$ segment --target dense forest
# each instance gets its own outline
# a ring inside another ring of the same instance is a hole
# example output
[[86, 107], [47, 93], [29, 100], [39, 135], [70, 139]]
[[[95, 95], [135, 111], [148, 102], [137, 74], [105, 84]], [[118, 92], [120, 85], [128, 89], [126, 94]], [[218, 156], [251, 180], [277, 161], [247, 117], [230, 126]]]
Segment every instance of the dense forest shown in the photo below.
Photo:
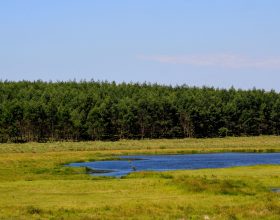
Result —
[[85, 140], [108, 140], [154, 138], [214, 137], [250, 135], [279, 135], [280, 123], [280, 94], [273, 91], [268, 92], [255, 89], [246, 91], [242, 90], [230, 89], [200, 88], [184, 86], [165, 86], [153, 84], [124, 83], [120, 84], [105, 82], [77, 82], [73, 81], [67, 82], [46, 82], [38, 81], [32, 82], [26, 81], [16, 82], [0, 81], [0, 142], [14, 142], [72, 140], [76, 141]]

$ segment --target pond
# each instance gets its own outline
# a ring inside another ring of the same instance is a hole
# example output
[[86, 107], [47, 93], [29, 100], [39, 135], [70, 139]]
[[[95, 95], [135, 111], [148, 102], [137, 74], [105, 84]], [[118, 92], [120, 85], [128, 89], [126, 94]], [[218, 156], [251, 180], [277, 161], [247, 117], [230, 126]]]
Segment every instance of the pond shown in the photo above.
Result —
[[246, 166], [262, 164], [280, 164], [280, 153], [212, 153], [208, 154], [192, 154], [170, 155], [143, 155], [121, 156], [117, 158], [117, 160], [74, 163], [69, 164], [70, 166], [79, 167], [86, 167], [91, 170], [90, 174], [101, 176], [110, 176], [119, 177], [124, 176], [132, 172], [139, 171], [162, 171], [175, 170], [192, 169], [215, 168], [221, 168], [239, 166]]

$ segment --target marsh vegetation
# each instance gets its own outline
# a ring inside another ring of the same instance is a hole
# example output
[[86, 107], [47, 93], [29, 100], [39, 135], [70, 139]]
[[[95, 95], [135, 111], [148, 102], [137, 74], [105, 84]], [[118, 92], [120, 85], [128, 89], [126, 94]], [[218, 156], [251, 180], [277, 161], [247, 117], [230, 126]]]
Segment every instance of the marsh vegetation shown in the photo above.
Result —
[[121, 155], [177, 153], [186, 152], [249, 151], [271, 151], [280, 152], [280, 139], [276, 137], [262, 136], [264, 137], [241, 138], [207, 139], [154, 140], [107, 142], [74, 142], [11, 144], [0, 144], [0, 218], [5, 219], [116, 219], [120, 218], [131, 219], [202, 219], [206, 217], [210, 219], [278, 219], [280, 214], [280, 194], [270, 190], [280, 186], [280, 167], [276, 165], [268, 165], [219, 169], [210, 169], [161, 172], [136, 172], [120, 179], [108, 177], [96, 177], [86, 174], [86, 168], [72, 168], [63, 165], [71, 162], [105, 160]]

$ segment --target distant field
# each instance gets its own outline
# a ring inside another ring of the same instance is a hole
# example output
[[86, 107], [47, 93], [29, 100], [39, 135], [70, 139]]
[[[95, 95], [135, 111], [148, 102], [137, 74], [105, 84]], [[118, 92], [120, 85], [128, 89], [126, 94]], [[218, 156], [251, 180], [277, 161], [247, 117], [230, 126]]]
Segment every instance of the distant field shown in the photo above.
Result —
[[238, 137], [216, 138], [194, 139], [196, 138], [178, 139], [156, 139], [148, 140], [150, 139], [138, 140], [124, 140], [113, 142], [104, 141], [76, 142], [64, 142], [42, 143], [37, 143], [13, 144], [15, 143], [7, 144], [0, 144], [0, 153], [34, 153], [51, 152], [74, 151], [96, 151], [100, 150], [102, 151], [106, 150], [107, 154], [111, 150], [115, 153], [118, 151], [122, 151], [128, 150], [128, 152], [133, 151], [140, 151], [146, 153], [153, 153], [157, 152], [161, 153], [165, 152], [181, 153], [181, 151], [188, 153], [205, 152], [222, 152], [226, 151], [253, 152], [269, 152], [271, 151], [280, 152], [280, 136], [258, 136], [254, 137]]
[[272, 136], [263, 136], [259, 137], [247, 137], [215, 139], [191, 139], [123, 141], [113, 142], [64, 142], [54, 143], [0, 144], [0, 219], [155, 219], [279, 219], [280, 213], [280, 194], [271, 192], [271, 188], [280, 188], [280, 166], [267, 165], [263, 166], [229, 168], [225, 169], [213, 169], [177, 171], [160, 173], [154, 172], [143, 172], [135, 173], [121, 179], [95, 177], [85, 174], [85, 168], [70, 168], [62, 165], [70, 162], [108, 159], [120, 154], [148, 154], [218, 152], [280, 152], [280, 137]]

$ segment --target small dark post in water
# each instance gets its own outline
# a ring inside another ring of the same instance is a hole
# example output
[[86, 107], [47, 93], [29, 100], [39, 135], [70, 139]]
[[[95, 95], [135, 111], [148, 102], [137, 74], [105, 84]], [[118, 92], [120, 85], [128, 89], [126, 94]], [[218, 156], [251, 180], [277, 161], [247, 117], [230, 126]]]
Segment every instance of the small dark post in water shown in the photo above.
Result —
[[130, 165], [133, 171], [136, 171], [136, 167], [134, 166], [132, 166], [132, 160], [129, 160]]

